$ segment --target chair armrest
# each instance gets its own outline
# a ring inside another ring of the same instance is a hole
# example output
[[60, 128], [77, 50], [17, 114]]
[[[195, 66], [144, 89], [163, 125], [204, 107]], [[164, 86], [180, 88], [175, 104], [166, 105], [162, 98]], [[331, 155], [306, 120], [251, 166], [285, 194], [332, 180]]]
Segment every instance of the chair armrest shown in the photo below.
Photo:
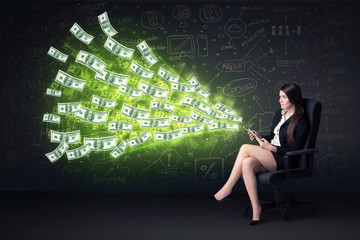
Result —
[[313, 154], [318, 152], [318, 150], [316, 149], [302, 149], [304, 150], [300, 150], [287, 152], [286, 153], [285, 155], [292, 156], [297, 156], [305, 154]]
[[286, 177], [286, 179], [288, 179], [290, 178], [289, 169], [289, 157], [295, 156], [306, 155], [310, 155], [314, 154], [318, 152], [318, 150], [313, 148], [309, 148], [311, 149], [305, 149], [293, 151], [287, 152], [284, 156], [284, 166], [286, 173], [285, 171]]

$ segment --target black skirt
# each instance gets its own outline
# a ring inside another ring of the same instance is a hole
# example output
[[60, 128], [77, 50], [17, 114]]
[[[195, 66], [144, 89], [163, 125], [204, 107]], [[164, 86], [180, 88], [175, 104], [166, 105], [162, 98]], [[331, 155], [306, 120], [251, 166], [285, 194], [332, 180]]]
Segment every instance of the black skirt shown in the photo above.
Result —
[[277, 164], [277, 170], [283, 170], [284, 168], [284, 156], [282, 155], [277, 154], [276, 152], [272, 152], [273, 155]]

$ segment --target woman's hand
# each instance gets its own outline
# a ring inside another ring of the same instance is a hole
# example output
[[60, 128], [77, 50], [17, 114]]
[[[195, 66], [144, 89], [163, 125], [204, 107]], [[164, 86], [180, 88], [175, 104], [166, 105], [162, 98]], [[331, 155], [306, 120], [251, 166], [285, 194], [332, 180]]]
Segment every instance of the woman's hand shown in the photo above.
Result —
[[276, 152], [276, 147], [272, 145], [264, 138], [260, 139], [256, 139], [258, 142], [261, 148], [271, 151]]
[[[249, 131], [248, 134], [251, 141], [254, 141], [255, 139], [255, 138]], [[254, 134], [255, 133], [258, 137], [259, 135], [257, 132], [253, 130]]]

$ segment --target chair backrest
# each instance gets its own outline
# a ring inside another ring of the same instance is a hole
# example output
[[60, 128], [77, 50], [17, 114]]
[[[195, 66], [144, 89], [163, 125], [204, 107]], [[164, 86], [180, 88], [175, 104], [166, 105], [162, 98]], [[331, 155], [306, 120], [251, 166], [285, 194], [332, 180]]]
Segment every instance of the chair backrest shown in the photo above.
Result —
[[[304, 145], [304, 149], [313, 148], [315, 148], [316, 141], [319, 128], [320, 120], [321, 116], [322, 104], [319, 102], [315, 100], [303, 98], [302, 106], [304, 110], [304, 116], [306, 119], [309, 125], [309, 130], [308, 135], [306, 141]], [[310, 156], [305, 156], [305, 155], [300, 158], [298, 162], [299, 163], [297, 167], [305, 169], [306, 168], [309, 176], [311, 176], [313, 171], [314, 165], [314, 155]]]

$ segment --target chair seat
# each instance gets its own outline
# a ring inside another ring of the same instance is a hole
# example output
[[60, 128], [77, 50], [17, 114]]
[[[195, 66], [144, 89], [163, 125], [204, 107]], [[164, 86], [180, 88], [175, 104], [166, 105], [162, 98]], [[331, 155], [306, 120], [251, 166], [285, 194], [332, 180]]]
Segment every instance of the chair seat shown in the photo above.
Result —
[[[269, 172], [258, 174], [257, 176], [257, 180], [259, 184], [277, 184], [282, 182], [286, 180], [286, 171], [284, 170], [280, 170], [278, 171]], [[290, 178], [292, 179], [301, 178], [307, 176], [308, 174], [307, 170], [302, 168], [294, 168], [289, 170]]]

